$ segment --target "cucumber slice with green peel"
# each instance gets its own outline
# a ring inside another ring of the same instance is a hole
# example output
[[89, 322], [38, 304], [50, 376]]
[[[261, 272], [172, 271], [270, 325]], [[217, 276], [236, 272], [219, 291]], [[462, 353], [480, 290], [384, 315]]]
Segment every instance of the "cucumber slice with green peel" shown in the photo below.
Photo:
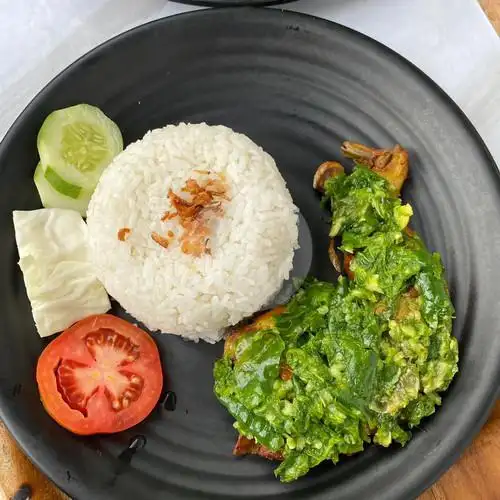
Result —
[[[40, 162], [36, 168], [34, 175], [34, 181], [43, 205], [46, 208], [62, 208], [75, 210], [85, 217], [87, 209], [92, 193], [77, 186], [72, 185], [63, 180], [59, 187], [68, 194], [64, 194], [50, 183], [47, 177], [47, 172], [53, 172], [53, 168], [49, 167], [43, 168]], [[69, 190], [68, 186], [73, 186]]]
[[44, 170], [43, 174], [46, 180], [55, 190], [61, 194], [74, 199], [78, 199], [82, 191], [82, 187], [70, 183], [66, 181], [61, 177], [57, 173], [52, 167], [48, 166], [43, 169], [40, 163], [38, 167]]
[[54, 172], [65, 182], [89, 190], [94, 189], [103, 171], [115, 156], [123, 150], [123, 141], [121, 133], [117, 125], [98, 108], [87, 104], [80, 104], [54, 111], [46, 118], [38, 134], [37, 145], [41, 163], [44, 167], [50, 165]]

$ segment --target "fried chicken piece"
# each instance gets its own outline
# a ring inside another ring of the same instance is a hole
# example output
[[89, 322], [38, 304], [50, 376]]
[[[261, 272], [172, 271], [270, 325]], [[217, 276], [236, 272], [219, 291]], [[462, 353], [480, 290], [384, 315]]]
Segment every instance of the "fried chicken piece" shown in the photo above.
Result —
[[377, 149], [349, 141], [345, 141], [341, 147], [341, 152], [347, 157], [352, 159], [358, 163], [366, 166], [383, 177], [392, 184], [398, 194], [399, 194], [404, 183], [408, 176], [409, 168], [409, 156], [407, 151], [399, 145], [395, 145], [392, 149]]
[[394, 317], [395, 321], [400, 322], [411, 318], [419, 315], [420, 308], [418, 300], [419, 296], [419, 291], [415, 287], [411, 286], [406, 292], [402, 294], [399, 298]]
[[[279, 306], [258, 316], [250, 323], [236, 327], [226, 339], [224, 347], [224, 356], [229, 356], [234, 362], [236, 355], [236, 342], [244, 335], [250, 335], [260, 330], [273, 328], [277, 317], [285, 311], [285, 306]], [[283, 460], [283, 455], [280, 451], [274, 452], [250, 439], [246, 438], [245, 436], [239, 435], [238, 439], [233, 449], [233, 454], [237, 456], [242, 456], [250, 454], [260, 456], [270, 460]], [[284, 364], [280, 368], [280, 378], [285, 381], [291, 379], [293, 375], [292, 369], [288, 365]]]
[[355, 277], [353, 272], [350, 268], [351, 263], [352, 259], [353, 261], [354, 255], [349, 253], [344, 253], [344, 266], [343, 264], [345, 274], [346, 274], [349, 279], [350, 280], [354, 280], [354, 276]]
[[338, 255], [335, 247], [335, 243], [334, 239], [330, 239], [328, 250], [329, 257], [332, 264], [334, 268], [337, 272], [341, 273], [342, 270], [340, 262], [339, 255]]
[[281, 364], [280, 366], [279, 375], [282, 381], [288, 381], [292, 379], [293, 375], [293, 369], [287, 364]]
[[333, 161], [326, 161], [319, 166], [314, 175], [313, 182], [313, 188], [323, 193], [325, 190], [325, 184], [327, 180], [331, 178], [339, 175], [344, 173], [344, 168], [339, 162]]
[[280, 451], [273, 452], [264, 446], [257, 443], [252, 439], [249, 439], [244, 436], [240, 435], [239, 436], [236, 443], [233, 449], [233, 454], [236, 456], [242, 456], [250, 454], [260, 456], [265, 458], [269, 460], [282, 461], [284, 457], [282, 452]]
[[[407, 180], [409, 169], [409, 159], [408, 152], [398, 144], [391, 149], [377, 149], [349, 141], [345, 141], [341, 146], [341, 150], [344, 155], [358, 163], [366, 166], [387, 180], [394, 188], [399, 195], [406, 178]], [[314, 177], [313, 184], [316, 190], [324, 191], [324, 184], [327, 179], [344, 171], [343, 167], [337, 162], [324, 162], [317, 170]], [[340, 272], [339, 268], [340, 264], [335, 247], [334, 240], [330, 240], [328, 251], [330, 259], [335, 269]], [[350, 268], [350, 264], [354, 256], [351, 254], [344, 254], [344, 271], [350, 280], [354, 279], [354, 275]], [[413, 233], [408, 227], [407, 234], [411, 235]]]
[[273, 328], [275, 324], [275, 318], [283, 313], [285, 310], [285, 306], [277, 306], [277, 307], [256, 317], [252, 322], [236, 326], [225, 340], [224, 349], [224, 355], [234, 359], [235, 355], [235, 349], [237, 340], [242, 336], [260, 330]]

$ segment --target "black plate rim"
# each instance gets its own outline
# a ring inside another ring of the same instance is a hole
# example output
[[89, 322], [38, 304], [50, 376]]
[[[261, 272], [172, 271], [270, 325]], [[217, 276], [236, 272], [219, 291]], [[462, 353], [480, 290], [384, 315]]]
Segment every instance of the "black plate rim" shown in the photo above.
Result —
[[[252, 7], [232, 7], [224, 10], [252, 13], [265, 12], [269, 15], [280, 15], [299, 20], [307, 20], [322, 24], [327, 28], [347, 32], [364, 40], [390, 57], [395, 58], [408, 67], [409, 71], [419, 78], [421, 83], [433, 89], [447, 103], [449, 108], [463, 124], [464, 128], [476, 142], [485, 160], [490, 166], [496, 180], [496, 189], [500, 194], [500, 171], [486, 144], [473, 124], [456, 102], [434, 80], [401, 54], [371, 37], [339, 23], [315, 16], [284, 9], [256, 9]], [[498, 358], [496, 369], [489, 385], [483, 388], [483, 399], [480, 405], [475, 406], [472, 422], [469, 426], [469, 432], [463, 435], [453, 448], [446, 450], [442, 449], [431, 458], [434, 465], [429, 472], [419, 472], [418, 476], [406, 490], [407, 498], [415, 498], [437, 481], [457, 460], [471, 443], [486, 422], [500, 394], [500, 385], [496, 382], [500, 377], [500, 358]], [[45, 94], [50, 91], [51, 87], [81, 64], [104, 51], [108, 50], [123, 39], [154, 27], [175, 22], [182, 18], [214, 16], [221, 9], [204, 9], [177, 14], [153, 20], [125, 31], [105, 41], [78, 58], [49, 81], [31, 100], [12, 124], [0, 143], [0, 158], [11, 141], [15, 138], [17, 129], [24, 118], [39, 101], [43, 101]], [[25, 454], [34, 464], [41, 471], [54, 482], [64, 493], [73, 498], [71, 483], [64, 485], [54, 480], [44, 461], [32, 455], [27, 444], [30, 435], [27, 430], [16, 426], [15, 422], [5, 416], [10, 412], [4, 402], [5, 398], [0, 393], [0, 418]]]
[[173, 0], [174, 2], [193, 6], [201, 6], [217, 8], [244, 7], [260, 7], [280, 5], [297, 1], [298, 0]]

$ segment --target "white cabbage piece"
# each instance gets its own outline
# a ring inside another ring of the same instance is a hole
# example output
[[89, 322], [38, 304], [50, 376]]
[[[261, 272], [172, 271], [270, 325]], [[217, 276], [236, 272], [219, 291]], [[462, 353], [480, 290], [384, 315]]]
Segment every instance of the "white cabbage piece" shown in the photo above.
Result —
[[65, 209], [52, 208], [29, 211], [14, 211], [13, 216], [16, 239], [20, 259], [19, 265], [23, 273], [27, 294], [30, 300], [34, 319], [39, 335], [45, 337], [64, 330], [77, 321], [91, 315], [104, 313], [111, 308], [109, 298], [103, 286], [97, 278], [88, 257], [87, 226], [78, 212]]

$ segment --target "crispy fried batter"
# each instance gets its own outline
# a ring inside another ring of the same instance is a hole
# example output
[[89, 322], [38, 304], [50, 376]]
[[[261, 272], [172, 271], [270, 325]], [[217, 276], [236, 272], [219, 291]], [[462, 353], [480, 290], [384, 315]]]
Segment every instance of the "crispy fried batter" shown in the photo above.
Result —
[[353, 261], [354, 256], [353, 254], [345, 253], [344, 256], [344, 271], [347, 276], [350, 280], [353, 280], [355, 276], [353, 272], [350, 267], [351, 263], [352, 259]]
[[344, 167], [339, 163], [335, 161], [326, 161], [319, 166], [314, 175], [313, 182], [313, 188], [321, 192], [325, 192], [325, 182], [329, 179], [344, 173]]
[[290, 366], [286, 364], [282, 364], [280, 367], [279, 375], [282, 380], [285, 381], [291, 380], [293, 376], [293, 370]]
[[237, 456], [243, 456], [249, 454], [257, 455], [265, 458], [269, 460], [282, 461], [284, 457], [281, 451], [274, 452], [262, 445], [257, 444], [253, 439], [249, 439], [241, 435], [239, 435], [238, 439], [233, 449], [233, 454]]
[[335, 270], [340, 273], [342, 270], [339, 257], [336, 251], [334, 239], [330, 239], [328, 250], [328, 255], [329, 253], [330, 260]]
[[402, 187], [408, 176], [409, 168], [409, 156], [407, 151], [398, 144], [391, 149], [381, 149], [371, 148], [364, 145], [348, 141], [345, 141], [341, 147], [341, 152], [347, 157], [352, 159], [358, 163], [368, 167], [383, 177], [393, 185], [397, 193], [400, 193]]
[[224, 348], [224, 355], [233, 358], [234, 360], [236, 343], [241, 336], [264, 329], [270, 329], [274, 327], [275, 323], [275, 318], [283, 313], [285, 310], [285, 306], [277, 306], [277, 307], [256, 317], [251, 323], [244, 325], [239, 325], [235, 327], [225, 341]]
[[[277, 316], [281, 315], [285, 310], [285, 306], [279, 306], [258, 316], [250, 323], [246, 325], [241, 325], [234, 329], [225, 341], [224, 350], [224, 356], [235, 359], [236, 354], [235, 350], [238, 339], [245, 335], [250, 335], [260, 330], [274, 327]], [[252, 440], [240, 435], [233, 449], [233, 455], [241, 456], [249, 454], [258, 455], [271, 460], [283, 461], [283, 455], [280, 451], [274, 452]], [[280, 378], [285, 381], [291, 379], [293, 375], [292, 369], [288, 365], [284, 364], [280, 366]]]
[[[352, 159], [358, 163], [366, 166], [386, 179], [394, 188], [398, 195], [399, 194], [406, 179], [407, 179], [409, 170], [409, 159], [408, 152], [398, 144], [391, 149], [376, 149], [357, 143], [349, 141], [345, 141], [341, 147], [341, 152], [347, 157]], [[343, 167], [336, 162], [324, 162], [318, 169], [315, 174], [313, 184], [315, 188], [321, 191], [321, 180], [324, 175], [327, 178], [331, 177], [330, 170], [336, 175], [341, 171], [343, 172]], [[330, 259], [335, 269], [340, 272], [340, 265], [333, 241], [331, 239], [328, 250]], [[344, 272], [350, 280], [354, 279], [354, 273], [350, 270], [350, 265], [354, 255], [345, 253], [344, 256]], [[410, 237], [415, 233], [409, 227], [404, 230]]]

